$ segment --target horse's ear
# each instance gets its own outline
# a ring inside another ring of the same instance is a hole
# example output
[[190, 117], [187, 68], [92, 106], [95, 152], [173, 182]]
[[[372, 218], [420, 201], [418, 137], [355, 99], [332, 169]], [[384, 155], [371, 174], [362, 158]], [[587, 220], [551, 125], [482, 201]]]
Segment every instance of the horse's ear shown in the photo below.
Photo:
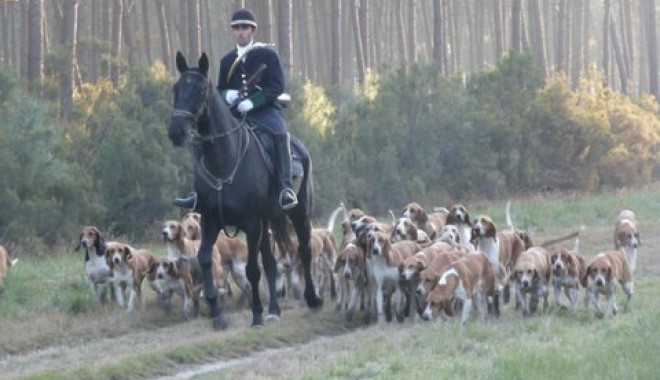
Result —
[[207, 55], [203, 51], [200, 58], [198, 63], [198, 67], [201, 73], [206, 76], [208, 72], [209, 66], [209, 61]]
[[179, 72], [182, 73], [186, 71], [189, 69], [185, 58], [181, 52], [177, 50], [176, 61], [176, 66]]

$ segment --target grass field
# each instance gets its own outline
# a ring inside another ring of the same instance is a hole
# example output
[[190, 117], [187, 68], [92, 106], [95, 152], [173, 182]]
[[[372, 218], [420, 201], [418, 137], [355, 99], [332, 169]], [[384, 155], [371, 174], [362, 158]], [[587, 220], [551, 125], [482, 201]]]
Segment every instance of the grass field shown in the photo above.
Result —
[[[455, 320], [424, 322], [418, 320], [371, 326], [345, 325], [342, 315], [334, 313], [329, 299], [322, 311], [312, 312], [289, 300], [283, 301], [283, 321], [256, 330], [249, 328], [250, 312], [238, 309], [230, 299], [231, 321], [228, 331], [211, 332], [208, 320], [203, 318], [184, 322], [177, 313], [166, 317], [155, 306], [151, 290], [145, 287], [147, 309], [130, 314], [109, 306], [99, 307], [94, 304], [84, 278], [81, 252], [39, 257], [24, 256], [8, 275], [5, 294], [0, 299], [0, 378], [83, 379], [140, 379], [179, 374], [179, 378], [214, 379], [222, 378], [379, 379], [435, 379], [439, 378], [502, 379], [660, 379], [660, 368], [654, 363], [660, 352], [660, 261], [656, 255], [660, 242], [657, 226], [660, 221], [660, 185], [623, 193], [572, 197], [511, 200], [514, 225], [532, 230], [537, 242], [584, 228], [580, 240], [581, 252], [588, 257], [612, 247], [613, 219], [619, 209], [628, 208], [637, 212], [642, 237], [632, 310], [603, 321], [581, 308], [576, 316], [551, 308], [548, 313], [524, 318], [507, 306], [498, 320], [489, 319], [484, 323], [472, 321], [462, 329]], [[467, 204], [473, 214], [489, 214], [500, 225], [504, 226], [504, 202]], [[161, 242], [147, 244], [158, 254], [165, 254]], [[624, 298], [618, 289], [619, 301]]]

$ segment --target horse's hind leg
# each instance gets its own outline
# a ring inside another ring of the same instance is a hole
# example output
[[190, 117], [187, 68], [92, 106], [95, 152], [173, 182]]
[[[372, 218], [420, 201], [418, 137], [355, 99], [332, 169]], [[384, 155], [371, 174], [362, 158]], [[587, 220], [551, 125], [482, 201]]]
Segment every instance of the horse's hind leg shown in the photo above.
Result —
[[300, 259], [303, 265], [305, 281], [305, 285], [304, 296], [309, 308], [316, 308], [322, 306], [322, 301], [316, 293], [313, 279], [311, 271], [311, 260], [312, 258], [310, 240], [311, 240], [311, 225], [305, 208], [299, 206], [292, 210], [290, 214], [290, 218], [293, 223], [298, 239], [299, 244], [298, 251]]
[[246, 274], [251, 286], [252, 294], [252, 311], [253, 317], [252, 326], [256, 326], [263, 325], [263, 305], [262, 307], [259, 291], [259, 284], [261, 273], [258, 263], [258, 257], [260, 241], [262, 234], [262, 227], [259, 223], [256, 228], [250, 228], [245, 230], [248, 249], [248, 259], [246, 267]]
[[268, 231], [268, 223], [264, 222], [262, 225], [262, 232], [260, 246], [262, 257], [262, 263], [266, 277], [269, 295], [269, 301], [268, 314], [267, 318], [279, 317], [281, 313], [277, 298], [276, 282], [277, 272], [277, 263], [271, 250]]

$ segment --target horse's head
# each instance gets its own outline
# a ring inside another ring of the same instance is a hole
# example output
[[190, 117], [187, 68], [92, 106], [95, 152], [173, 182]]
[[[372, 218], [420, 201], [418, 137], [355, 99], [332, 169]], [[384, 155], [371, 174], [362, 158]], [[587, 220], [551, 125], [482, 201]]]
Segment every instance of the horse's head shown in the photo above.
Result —
[[213, 91], [211, 83], [208, 79], [209, 60], [207, 56], [204, 52], [199, 59], [197, 68], [189, 68], [185, 58], [181, 52], [177, 52], [176, 59], [176, 66], [181, 75], [173, 87], [174, 99], [174, 109], [171, 118], [169, 129], [169, 137], [174, 146], [180, 146], [189, 140], [192, 130], [198, 127], [199, 119], [205, 115], [208, 111], [208, 105], [209, 91]]

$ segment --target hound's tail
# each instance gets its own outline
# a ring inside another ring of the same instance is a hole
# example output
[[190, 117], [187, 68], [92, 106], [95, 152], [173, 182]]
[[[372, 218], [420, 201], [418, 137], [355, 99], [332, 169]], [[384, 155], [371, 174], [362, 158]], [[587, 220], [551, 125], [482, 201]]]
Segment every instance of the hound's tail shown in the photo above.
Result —
[[342, 213], [343, 207], [343, 203], [342, 205], [338, 207], [332, 212], [327, 225], [326, 229], [331, 232], [333, 232], [337, 216], [338, 216], [341, 211]]
[[563, 236], [544, 241], [539, 245], [542, 247], [546, 247], [558, 243], [574, 238], [576, 239], [574, 246], [574, 250], [577, 251], [579, 250], [579, 237], [581, 233], [585, 228], [584, 226], [581, 226], [579, 230], [568, 234]]
[[510, 211], [511, 202], [512, 201], [508, 200], [506, 205], [505, 212], [506, 218], [506, 222], [508, 227], [511, 231], [515, 231], [515, 229], [512, 222]]

